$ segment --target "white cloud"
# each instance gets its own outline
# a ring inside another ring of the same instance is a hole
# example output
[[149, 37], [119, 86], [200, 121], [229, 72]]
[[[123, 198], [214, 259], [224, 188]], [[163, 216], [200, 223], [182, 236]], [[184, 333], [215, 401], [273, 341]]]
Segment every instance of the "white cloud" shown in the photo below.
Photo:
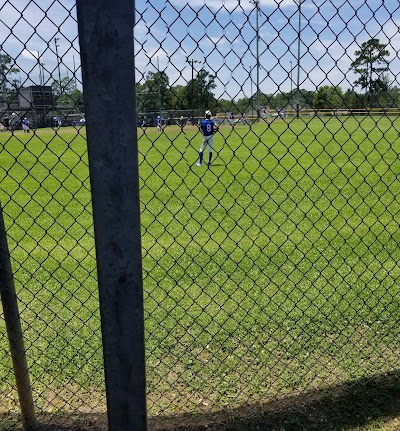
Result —
[[[184, 83], [191, 79], [191, 68], [187, 61], [187, 56], [200, 60], [207, 58], [205, 68], [211, 73], [217, 73], [219, 81], [216, 93], [225, 91], [235, 95], [239, 86], [250, 93], [249, 67], [256, 71], [255, 4], [247, 0], [195, 0], [189, 2], [181, 0], [155, 0], [150, 2], [140, 0], [136, 2], [135, 49], [135, 65], [141, 78], [149, 71], [166, 70], [172, 84]], [[400, 72], [400, 60], [396, 54], [400, 45], [400, 10], [391, 10], [390, 19], [381, 11], [362, 24], [362, 15], [365, 11], [368, 16], [372, 13], [362, 0], [349, 0], [336, 10], [334, 3], [321, 0], [302, 0], [302, 14], [301, 77], [305, 88], [327, 83], [342, 83], [344, 79], [352, 83], [355, 79], [349, 70], [356, 49], [370, 37], [378, 37], [383, 43], [387, 43], [391, 62], [390, 67], [392, 75], [396, 77]], [[13, 0], [0, 7], [0, 37], [3, 41], [3, 49], [15, 59], [19, 67], [29, 72], [37, 63], [37, 51], [54, 77], [58, 67], [54, 44], [54, 37], [60, 37], [59, 55], [62, 60], [62, 73], [73, 69], [73, 54], [80, 65], [74, 0], [64, 0], [63, 4], [49, 0], [41, 0], [38, 6], [29, 0]], [[260, 13], [260, 81], [267, 92], [287, 91], [291, 83], [288, 74], [289, 61], [296, 65], [297, 41], [298, 0], [259, 0]], [[358, 21], [354, 17], [355, 30], [350, 19], [354, 10], [358, 11]], [[293, 78], [297, 71], [293, 65]], [[70, 10], [73, 17], [67, 17]]]
[[230, 44], [230, 43], [224, 34], [219, 36], [208, 37], [206, 44], [208, 42], [212, 45], [220, 47], [225, 45]]
[[[206, 6], [210, 9], [215, 10], [221, 11], [222, 14], [224, 10], [225, 11], [230, 12], [244, 10], [248, 11], [254, 9], [255, 5], [254, 1], [246, 0], [191, 0], [190, 5], [191, 8], [196, 9]], [[294, 6], [298, 7], [297, 0], [258, 0], [259, 7], [271, 7], [278, 8]], [[180, 0], [171, 0], [170, 3], [178, 7], [183, 6], [187, 3]], [[310, 4], [304, 4], [305, 7], [310, 7]]]
[[31, 51], [27, 49], [24, 49], [21, 54], [20, 56], [22, 59], [29, 60], [36, 60], [37, 62], [39, 55], [40, 57], [40, 53], [36, 51]]

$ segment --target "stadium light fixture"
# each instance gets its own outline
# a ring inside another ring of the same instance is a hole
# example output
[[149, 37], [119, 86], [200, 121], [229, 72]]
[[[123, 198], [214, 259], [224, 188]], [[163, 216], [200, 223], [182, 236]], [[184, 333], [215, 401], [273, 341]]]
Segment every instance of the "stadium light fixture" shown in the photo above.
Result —
[[61, 93], [61, 79], [60, 68], [60, 64], [58, 52], [58, 47], [61, 45], [57, 42], [61, 39], [59, 37], [55, 37], [54, 40], [56, 53], [57, 61], [58, 74], [59, 78], [60, 90]]

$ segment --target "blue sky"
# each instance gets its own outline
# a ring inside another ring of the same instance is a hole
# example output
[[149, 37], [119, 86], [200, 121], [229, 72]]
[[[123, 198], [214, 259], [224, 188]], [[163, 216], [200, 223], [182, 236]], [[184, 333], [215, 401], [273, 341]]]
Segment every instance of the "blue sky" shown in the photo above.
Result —
[[[216, 93], [225, 99], [236, 99], [254, 93], [257, 78], [256, 67], [256, 11], [254, 3], [247, 0], [194, 0], [189, 3], [177, 0], [164, 1], [157, 0], [149, 2], [137, 2], [136, 51], [136, 66], [139, 71], [156, 70], [158, 60], [161, 70], [166, 70], [172, 83], [183, 83], [191, 78], [191, 66], [186, 61], [187, 56], [205, 62], [206, 69], [215, 74], [218, 86]], [[398, 86], [400, 62], [396, 52], [400, 47], [400, 6], [398, 0], [302, 0], [301, 8], [300, 67], [299, 82], [301, 87], [312, 91], [321, 85], [341, 85], [343, 89], [351, 87], [356, 77], [348, 71], [355, 52], [362, 43], [373, 37], [379, 38], [381, 42], [389, 44], [391, 79]], [[297, 84], [299, 0], [259, 0], [259, 74], [260, 92], [269, 93], [288, 91]]]
[[38, 52], [44, 69], [45, 81], [52, 82], [52, 77], [58, 80], [58, 65], [54, 38], [58, 38], [57, 43], [57, 48], [59, 55], [60, 73], [61, 77], [72, 76], [74, 69], [78, 69], [80, 64], [76, 17], [75, 1], [69, 0], [64, 0], [60, 3], [47, 0], [41, 0], [35, 3], [28, 0], [16, 0], [8, 1], [0, 0], [0, 41], [3, 51], [12, 56], [21, 71], [20, 78], [25, 85], [39, 84]]
[[[169, 77], [171, 85], [184, 84], [191, 78], [192, 69], [186, 58], [203, 62], [194, 64], [195, 71], [203, 67], [216, 76], [216, 95], [228, 99], [237, 99], [255, 92], [257, 76], [256, 45], [256, 11], [254, 2], [247, 0], [192, 0], [188, 2], [180, 0], [136, 0], [136, 25], [134, 30], [136, 77], [139, 82], [148, 71], [165, 70]], [[374, 36], [387, 45], [390, 52], [390, 77], [394, 85], [399, 85], [400, 61], [396, 51], [400, 49], [400, 5], [398, 0], [302, 0], [299, 83], [301, 88], [313, 90], [322, 85], [341, 85], [343, 89], [350, 88], [356, 77], [348, 71], [355, 52], [363, 42]], [[76, 17], [75, 1], [67, 0], [55, 3], [51, 0], [42, 0], [36, 4], [25, 0], [0, 1], [0, 37], [3, 49], [14, 58], [21, 71], [22, 82], [30, 75], [26, 85], [39, 82], [38, 51], [45, 70], [45, 80], [58, 79], [58, 66], [54, 38], [58, 37], [57, 48], [60, 60], [60, 73], [62, 77], [72, 74], [75, 69], [80, 80], [80, 64]], [[289, 91], [297, 84], [299, 0], [259, 0], [259, 79], [260, 91], [270, 94], [279, 91]]]

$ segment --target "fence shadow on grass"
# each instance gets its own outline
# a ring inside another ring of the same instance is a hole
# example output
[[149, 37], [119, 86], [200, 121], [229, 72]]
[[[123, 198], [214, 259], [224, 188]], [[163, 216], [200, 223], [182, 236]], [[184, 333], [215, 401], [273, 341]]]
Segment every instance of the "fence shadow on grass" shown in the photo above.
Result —
[[[336, 431], [361, 427], [368, 429], [368, 425], [377, 421], [386, 422], [399, 419], [398, 425], [400, 430], [400, 371], [395, 371], [385, 374], [330, 386], [268, 402], [259, 402], [232, 409], [191, 413], [168, 416], [157, 416], [149, 417], [148, 431], [266, 431], [316, 431]], [[107, 419], [105, 413], [59, 413], [39, 417], [37, 431], [107, 431]], [[20, 423], [19, 416], [9, 414], [0, 414], [0, 429], [21, 430], [16, 424]]]
[[224, 430], [235, 431], [277, 430], [292, 431], [338, 431], [362, 426], [366, 427], [374, 422], [379, 421], [385, 422], [399, 418], [399, 430], [400, 428], [400, 371], [395, 371], [382, 375], [375, 376], [311, 391], [274, 401], [243, 406], [234, 409], [212, 413], [200, 413], [174, 416], [170, 418], [162, 417], [149, 418], [149, 431], [173, 430], [178, 431], [220, 431]]

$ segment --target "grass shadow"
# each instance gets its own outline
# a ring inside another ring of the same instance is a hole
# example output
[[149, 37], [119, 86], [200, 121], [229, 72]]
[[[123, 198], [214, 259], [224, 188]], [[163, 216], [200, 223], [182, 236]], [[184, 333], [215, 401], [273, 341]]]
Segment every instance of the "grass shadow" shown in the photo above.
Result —
[[[330, 386], [269, 402], [260, 402], [213, 413], [196, 413], [171, 417], [149, 418], [149, 431], [173, 430], [186, 431], [211, 431], [215, 430], [244, 431], [268, 430], [285, 431], [336, 431], [348, 429], [385, 429], [385, 423], [399, 418], [398, 427], [390, 430], [400, 429], [400, 371], [395, 371], [386, 374]], [[376, 423], [380, 423], [381, 428], [376, 428]]]
[[[393, 372], [314, 390], [268, 402], [249, 403], [235, 408], [228, 408], [218, 411], [205, 411], [167, 416], [155, 416], [149, 417], [148, 431], [292, 431], [334, 431], [355, 429], [360, 430], [400, 430], [400, 371]], [[104, 431], [108, 430], [106, 413], [60, 413], [39, 416], [37, 431]], [[0, 429], [9, 431], [22, 430], [19, 415], [0, 414]]]

